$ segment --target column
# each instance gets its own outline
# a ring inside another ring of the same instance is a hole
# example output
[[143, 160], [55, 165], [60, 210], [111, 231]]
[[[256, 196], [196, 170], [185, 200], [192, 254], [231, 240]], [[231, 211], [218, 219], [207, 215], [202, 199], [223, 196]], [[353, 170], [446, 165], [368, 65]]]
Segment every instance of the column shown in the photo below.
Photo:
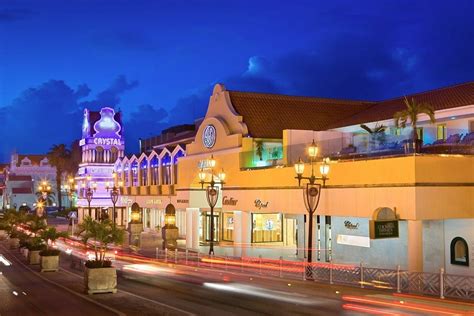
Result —
[[234, 211], [234, 256], [239, 257], [243, 256], [247, 256], [248, 252], [248, 248], [251, 247], [251, 227], [250, 223], [251, 217], [249, 212], [243, 211]]
[[408, 220], [408, 247], [407, 251], [408, 271], [416, 271], [420, 272], [423, 271], [423, 230], [422, 221], [418, 221]]

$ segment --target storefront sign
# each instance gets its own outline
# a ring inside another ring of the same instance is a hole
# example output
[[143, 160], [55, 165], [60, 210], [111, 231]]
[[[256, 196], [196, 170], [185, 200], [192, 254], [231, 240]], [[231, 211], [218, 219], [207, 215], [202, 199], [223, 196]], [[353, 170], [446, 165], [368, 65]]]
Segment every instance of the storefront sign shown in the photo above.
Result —
[[149, 199], [147, 200], [146, 200], [145, 204], [150, 205], [161, 205], [162, 201], [159, 199]]
[[344, 226], [348, 229], [355, 230], [359, 228], [359, 223], [355, 223], [355, 224], [348, 220], [344, 221]]
[[120, 139], [114, 138], [94, 138], [94, 144], [99, 145], [112, 145], [121, 146], [122, 144]]
[[370, 248], [370, 239], [367, 237], [362, 236], [344, 235], [338, 234], [336, 240], [338, 244], [354, 246]]
[[391, 238], [398, 238], [399, 236], [399, 229], [398, 222], [397, 220], [387, 221], [375, 221], [371, 220], [370, 223], [370, 238], [372, 239]]
[[177, 199], [177, 203], [180, 204], [189, 204], [189, 200], [187, 199]]
[[267, 208], [267, 207], [269, 203], [268, 201], [264, 202], [259, 199], [256, 199], [254, 203], [256, 208], [260, 209], [259, 210], [263, 208]]
[[224, 205], [233, 206], [237, 205], [238, 200], [231, 197], [224, 196], [223, 199], [222, 204]]

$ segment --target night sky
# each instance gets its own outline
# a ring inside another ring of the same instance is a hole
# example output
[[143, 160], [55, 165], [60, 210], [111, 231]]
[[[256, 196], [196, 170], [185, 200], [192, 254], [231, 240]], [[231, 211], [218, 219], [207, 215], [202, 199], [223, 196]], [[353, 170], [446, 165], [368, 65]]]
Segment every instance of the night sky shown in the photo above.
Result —
[[474, 1], [390, 1], [386, 0], [364, 1], [257, 1], [227, 1], [77, 0], [57, 1], [43, 0], [17, 1], [0, 0], [0, 162], [9, 160], [9, 155], [14, 149], [22, 153], [44, 153], [55, 143], [69, 143], [80, 137], [82, 108], [97, 109], [102, 106], [120, 108], [124, 114], [128, 152], [138, 152], [137, 138], [158, 134], [163, 128], [180, 123], [190, 123], [204, 115], [213, 84], [223, 82], [228, 89], [313, 96], [378, 100], [472, 80], [474, 76]]

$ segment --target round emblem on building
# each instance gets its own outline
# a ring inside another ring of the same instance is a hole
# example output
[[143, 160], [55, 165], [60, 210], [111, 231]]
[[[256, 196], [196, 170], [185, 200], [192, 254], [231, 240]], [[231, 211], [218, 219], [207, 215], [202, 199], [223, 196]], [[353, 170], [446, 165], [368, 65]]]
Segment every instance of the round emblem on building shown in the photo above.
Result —
[[318, 195], [319, 193], [318, 189], [316, 187], [312, 187], [310, 188], [309, 189], [309, 195], [312, 197], [314, 197]]
[[203, 143], [206, 148], [212, 148], [214, 145], [216, 141], [216, 130], [214, 126], [212, 125], [207, 125], [204, 130], [202, 135], [202, 139]]

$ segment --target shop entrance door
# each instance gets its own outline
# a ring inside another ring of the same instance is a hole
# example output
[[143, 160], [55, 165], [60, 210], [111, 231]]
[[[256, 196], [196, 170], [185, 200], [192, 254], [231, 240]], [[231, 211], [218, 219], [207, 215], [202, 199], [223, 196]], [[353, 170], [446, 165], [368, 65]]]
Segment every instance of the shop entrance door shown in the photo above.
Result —
[[[205, 221], [204, 230], [205, 241], [208, 242], [211, 240], [211, 217], [210, 213], [206, 213], [204, 223]], [[214, 214], [213, 218], [214, 224], [214, 233], [213, 238], [214, 236], [214, 242], [218, 242], [219, 240], [219, 216], [218, 214]]]
[[297, 245], [297, 226], [296, 219], [290, 218], [285, 218], [286, 231], [285, 234], [285, 246], [296, 247]]

